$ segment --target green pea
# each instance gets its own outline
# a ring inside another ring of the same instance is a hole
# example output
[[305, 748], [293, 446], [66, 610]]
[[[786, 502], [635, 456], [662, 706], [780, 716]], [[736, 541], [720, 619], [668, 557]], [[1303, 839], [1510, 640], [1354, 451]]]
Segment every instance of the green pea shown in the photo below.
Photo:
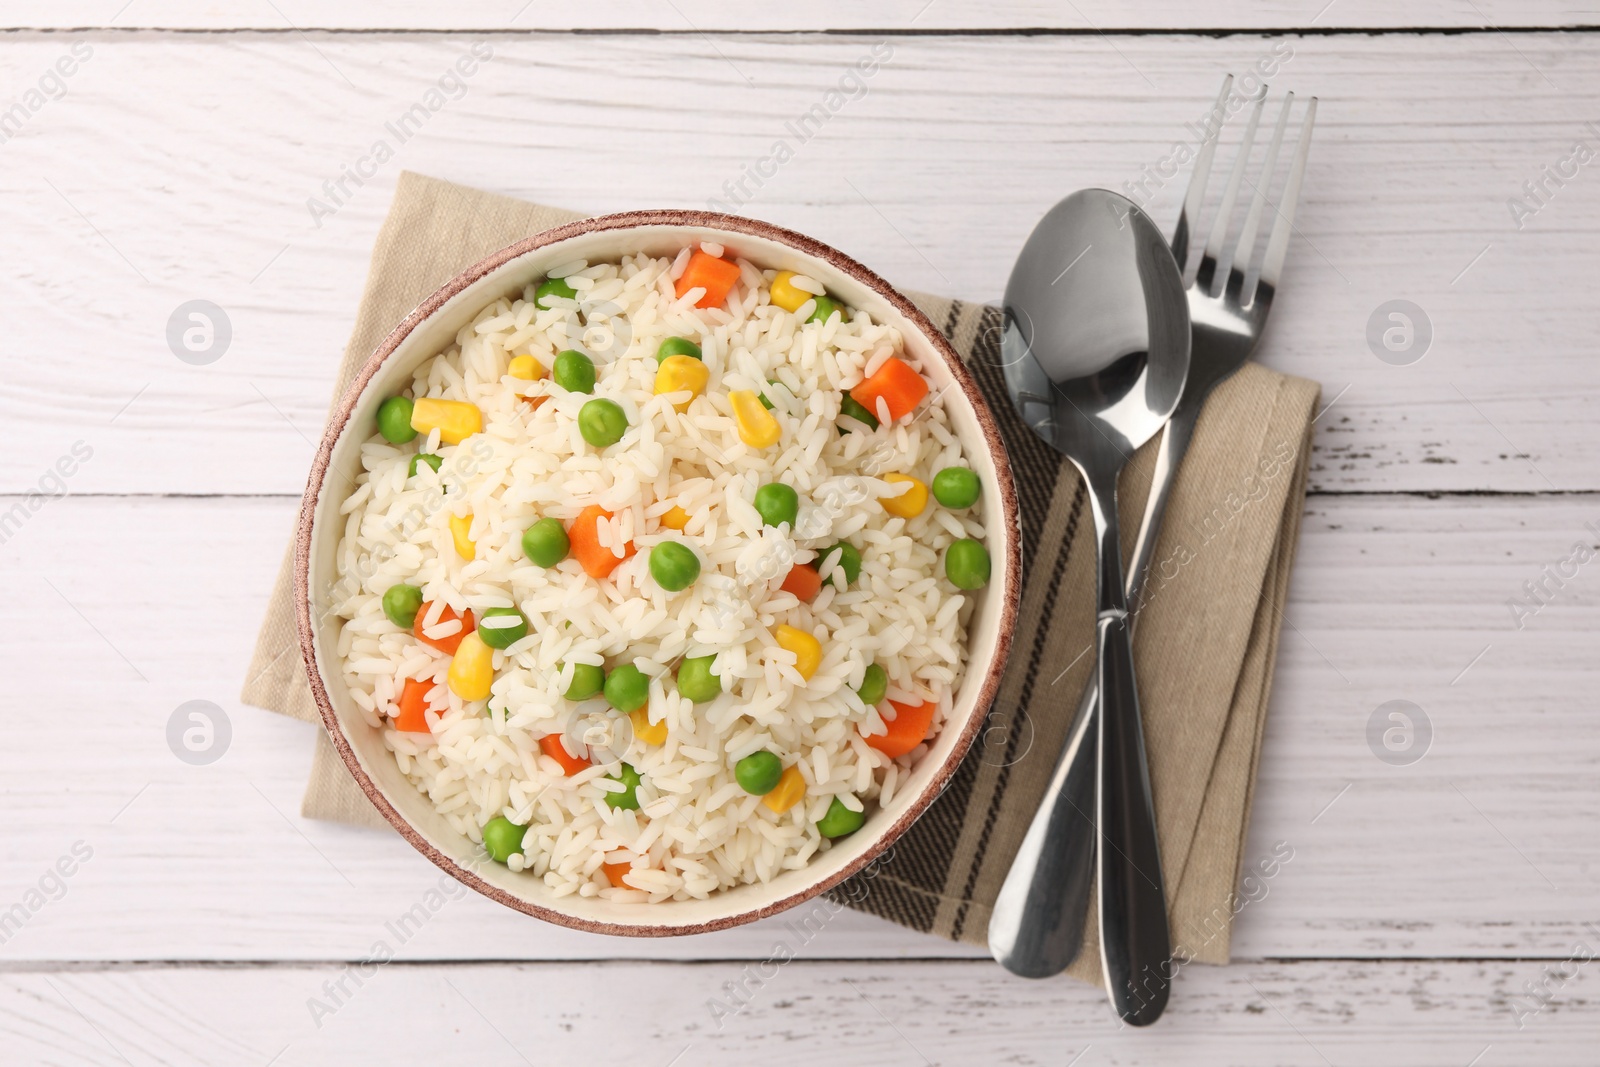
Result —
[[637, 810], [640, 806], [636, 791], [642, 778], [633, 766], [625, 762], [620, 765], [619, 775], [608, 776], [609, 780], [619, 782], [624, 786], [623, 792], [607, 792], [606, 803], [614, 809]]
[[871, 430], [877, 429], [880, 424], [876, 416], [852, 397], [849, 393], [844, 393], [841, 400], [841, 417], [849, 417], [865, 425]]
[[[840, 557], [836, 560], [834, 569], [827, 580], [841, 590], [859, 580], [862, 563], [859, 551], [850, 543], [842, 541], [822, 551], [817, 562], [818, 567], [837, 551], [841, 553]], [[838, 580], [842, 571], [843, 581]]]
[[684, 355], [698, 360], [703, 359], [701, 347], [688, 339], [676, 336], [672, 336], [664, 339], [659, 346], [656, 355], [658, 363], [673, 355]]
[[[758, 394], [758, 399], [765, 409], [770, 411], [774, 409], [774, 405], [764, 391]], [[778, 380], [768, 379], [768, 384], [771, 385], [779, 384]]]
[[938, 503], [947, 508], [960, 509], [972, 506], [980, 498], [981, 484], [977, 475], [967, 467], [948, 467], [939, 471], [932, 481], [931, 490]]
[[534, 301], [536, 308], [549, 309], [547, 298], [554, 297], [569, 299], [576, 299], [578, 292], [563, 278], [548, 278], [536, 287]]
[[[480, 616], [477, 627], [477, 634], [484, 644], [494, 649], [504, 649], [524, 637], [528, 631], [528, 621], [517, 608], [496, 607], [487, 609]], [[509, 625], [489, 625], [490, 619], [512, 618], [516, 621]]]
[[552, 367], [552, 378], [557, 385], [568, 391], [588, 394], [593, 392], [596, 379], [594, 363], [589, 357], [579, 351], [568, 349], [557, 354]]
[[433, 471], [438, 472], [442, 465], [442, 457], [432, 454], [418, 453], [411, 457], [408, 467], [408, 478], [415, 477], [419, 469], [419, 462], [428, 465]]
[[796, 520], [798, 511], [798, 494], [792, 487], [779, 483], [769, 483], [758, 488], [753, 499], [754, 506], [766, 526], [778, 527], [785, 523], [789, 524], [792, 529]]
[[823, 818], [816, 823], [819, 833], [824, 837], [832, 839], [850, 834], [861, 828], [865, 821], [865, 813], [854, 811], [846, 807], [836, 795]]
[[609, 704], [618, 711], [629, 713], [645, 705], [648, 700], [649, 680], [638, 667], [630, 663], [618, 666], [607, 674], [603, 688], [604, 695]]
[[604, 448], [616, 443], [628, 429], [628, 419], [620, 405], [608, 399], [601, 398], [586, 402], [580, 410], [578, 421], [580, 433], [589, 444], [597, 448]]
[[676, 677], [678, 691], [685, 698], [696, 704], [708, 702], [719, 696], [722, 691], [720, 678], [711, 671], [715, 655], [698, 657], [687, 657], [680, 663]]
[[735, 777], [739, 785], [749, 794], [760, 796], [768, 794], [778, 785], [784, 770], [781, 758], [769, 751], [758, 751], [739, 760], [735, 766]]
[[528, 827], [513, 823], [502, 816], [496, 816], [483, 826], [482, 833], [485, 849], [493, 860], [500, 863], [506, 863], [512, 855], [521, 851], [523, 839]]
[[414, 406], [412, 399], [401, 396], [394, 396], [386, 399], [380, 404], [377, 414], [377, 423], [380, 434], [388, 441], [395, 444], [404, 444], [416, 438], [417, 432], [411, 425]]
[[865, 670], [862, 684], [856, 691], [858, 695], [867, 706], [874, 706], [885, 700], [888, 684], [888, 677], [886, 669], [877, 663], [871, 663]]
[[528, 560], [538, 566], [547, 568], [555, 566], [567, 557], [571, 545], [566, 530], [558, 519], [546, 517], [532, 524], [524, 533], [521, 540], [523, 551]]
[[564, 695], [568, 700], [581, 701], [590, 699], [602, 693], [606, 682], [606, 673], [602, 667], [598, 665], [579, 663], [574, 665], [572, 680]]
[[816, 308], [808, 318], [807, 322], [826, 323], [834, 312], [843, 313], [843, 307], [827, 296], [815, 296]]
[[979, 541], [969, 538], [956, 540], [947, 550], [945, 562], [945, 572], [948, 579], [958, 588], [965, 590], [977, 590], [988, 583], [991, 572], [991, 561], [988, 552]]
[[382, 608], [385, 615], [390, 621], [403, 629], [411, 630], [424, 600], [422, 592], [419, 587], [400, 583], [390, 587], [382, 597]]
[[652, 576], [660, 587], [669, 592], [680, 591], [692, 585], [699, 576], [701, 565], [699, 558], [690, 548], [676, 541], [665, 541], [652, 548], [649, 560], [649, 568]]

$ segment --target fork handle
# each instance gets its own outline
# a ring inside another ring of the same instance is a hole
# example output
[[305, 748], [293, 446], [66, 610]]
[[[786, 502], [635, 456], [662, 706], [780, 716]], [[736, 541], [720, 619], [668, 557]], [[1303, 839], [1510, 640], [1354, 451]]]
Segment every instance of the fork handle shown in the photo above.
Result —
[[[1173, 974], [1165, 889], [1132, 654], [1133, 615], [1153, 560], [1167, 501], [1192, 437], [1199, 407], [1197, 402], [1174, 412], [1163, 434], [1126, 581], [1128, 611], [1120, 614], [1101, 611], [1098, 620], [1099, 663], [1086, 697], [1094, 708], [1098, 784], [1095, 812], [1099, 934], [1102, 969], [1111, 1003], [1124, 1021], [1136, 1026], [1151, 1025], [1165, 1010]], [[1120, 555], [1120, 546], [1114, 543], [1101, 549]]]
[[[1127, 571], [1127, 595], [1132, 613], [1136, 616], [1143, 603], [1142, 594], [1159, 540], [1159, 534], [1168, 500], [1184, 458], [1191, 443], [1204, 398], [1200, 397], [1193, 403], [1181, 402], [1164, 429], [1158, 450], [1152, 480]], [[1085, 699], [1085, 705], [1092, 703], [1092, 699]]]

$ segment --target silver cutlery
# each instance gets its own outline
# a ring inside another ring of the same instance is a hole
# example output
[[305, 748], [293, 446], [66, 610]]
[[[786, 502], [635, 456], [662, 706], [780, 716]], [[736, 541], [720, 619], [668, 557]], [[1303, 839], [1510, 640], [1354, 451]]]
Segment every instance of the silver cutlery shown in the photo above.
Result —
[[[1220, 289], [1217, 285], [1223, 250], [1265, 103], [1265, 88], [1255, 100], [1219, 206], [1197, 264], [1190, 271], [1190, 235], [1203, 207], [1221, 123], [1200, 148], [1171, 246], [1183, 275], [1193, 334], [1190, 368], [1183, 393], [1162, 436], [1152, 481], [1127, 574], [1127, 598], [1136, 610], [1154, 553], [1167, 500], [1210, 389], [1243, 365], [1258, 341], [1280, 277], [1309, 152], [1317, 99], [1309, 100], [1283, 191], [1273, 209], [1276, 217], [1255, 279], [1239, 263], [1250, 263], [1293, 104], [1293, 94], [1286, 94], [1253, 191], [1251, 204]], [[998, 938], [1010, 946], [1016, 973], [1041, 976], [1059, 973], [1078, 955], [1093, 882], [1095, 839], [1091, 817], [1096, 793], [1095, 757], [1097, 678], [1091, 676], [1064, 750], [1042, 804], [1005, 883], [991, 923], [991, 948]], [[1162, 974], [1148, 976], [1164, 1003], [1171, 967], [1163, 963]], [[1215, 113], [1225, 116], [1232, 76], [1224, 80]]]
[[[1117, 476], [1134, 451], [1160, 431], [1179, 402], [1188, 369], [1191, 330], [1179, 267], [1156, 225], [1127, 198], [1104, 190], [1086, 190], [1067, 197], [1040, 220], [1018, 257], [1005, 293], [1006, 325], [1002, 343], [1007, 389], [1022, 420], [1078, 467], [1087, 490], [1097, 538], [1097, 809], [1102, 958], [1112, 1002], [1124, 1019], [1137, 1023], [1164, 1007], [1164, 986], [1153, 999], [1139, 995], [1139, 976], [1163, 964], [1170, 952], [1160, 861], [1134, 673], [1116, 501]], [[1027, 920], [1057, 887], [1030, 876], [1018, 900], [1003, 893], [990, 921], [990, 945], [997, 959], [1020, 974], [1033, 974], [1034, 953]], [[1043, 828], [1033, 827], [1022, 851], [1043, 862], [1063, 850], [1056, 838], [1073, 832], [1066, 812], [1052, 809]], [[1057, 284], [1072, 268], [1080, 272], [1067, 287]]]

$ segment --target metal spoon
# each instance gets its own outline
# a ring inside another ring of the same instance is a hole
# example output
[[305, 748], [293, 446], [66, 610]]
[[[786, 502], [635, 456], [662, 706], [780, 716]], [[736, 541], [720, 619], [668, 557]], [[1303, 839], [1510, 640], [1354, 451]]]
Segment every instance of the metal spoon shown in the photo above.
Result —
[[[1188, 370], [1191, 332], [1188, 307], [1178, 266], [1159, 230], [1132, 201], [1103, 189], [1074, 193], [1053, 208], [1034, 229], [1014, 268], [1005, 294], [1006, 330], [1002, 345], [1007, 387], [1020, 418], [1079, 468], [1088, 491], [1097, 537], [1098, 788], [1096, 810], [1101, 955], [1110, 998], [1122, 1019], [1139, 1026], [1154, 1021], [1165, 1007], [1170, 981], [1170, 943], [1160, 862], [1135, 680], [1116, 509], [1116, 477], [1133, 452], [1160, 430], [1178, 403]], [[1063, 881], [1088, 877], [1087, 869], [1064, 870], [1065, 844], [1083, 817], [1060, 787], [1069, 761], [1063, 759], [1011, 869], [991, 917], [988, 940], [995, 959], [1020, 976], [1041, 977], [1062, 971], [1076, 953], [1082, 916], [1062, 912]]]

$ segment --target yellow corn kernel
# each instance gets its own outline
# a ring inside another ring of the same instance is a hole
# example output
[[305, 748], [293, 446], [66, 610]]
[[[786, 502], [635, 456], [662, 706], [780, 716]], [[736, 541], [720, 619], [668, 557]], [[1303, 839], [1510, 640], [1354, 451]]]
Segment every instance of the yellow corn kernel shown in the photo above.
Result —
[[663, 527], [678, 531], [684, 530], [690, 518], [689, 514], [680, 506], [674, 505], [660, 517], [660, 522]]
[[493, 676], [493, 651], [472, 631], [464, 636], [452, 658], [447, 677], [449, 689], [466, 702], [489, 698]]
[[819, 667], [822, 659], [822, 646], [816, 637], [809, 633], [785, 624], [778, 626], [774, 632], [775, 639], [780, 647], [795, 654], [796, 658], [796, 668], [804, 680], [809, 680]]
[[795, 276], [795, 272], [781, 271], [776, 276], [770, 287], [771, 302], [786, 311], [795, 312], [809, 300], [814, 299], [814, 294], [805, 291], [793, 285], [792, 280]]
[[469, 539], [468, 533], [474, 516], [470, 513], [465, 516], [450, 516], [448, 520], [450, 530], [456, 552], [464, 559], [470, 561], [475, 559], [475, 542]]
[[639, 739], [649, 745], [661, 745], [666, 741], [668, 732], [666, 722], [651, 724], [647, 706], [633, 710], [630, 714], [634, 735]]
[[921, 514], [926, 509], [929, 493], [927, 485], [915, 477], [897, 473], [883, 475], [883, 480], [892, 484], [909, 483], [910, 487], [897, 496], [883, 497], [880, 501], [885, 510], [891, 514], [902, 518], [911, 519]]
[[776, 419], [760, 402], [756, 393], [745, 390], [736, 390], [728, 394], [740, 439], [751, 448], [765, 448], [777, 443], [781, 435], [781, 429]]
[[420, 433], [427, 434], [436, 428], [440, 430], [440, 441], [449, 444], [458, 444], [473, 434], [481, 432], [483, 425], [482, 413], [476, 405], [468, 402], [429, 398], [422, 398], [415, 401], [412, 415], [411, 426]]
[[806, 784], [802, 775], [796, 766], [790, 766], [784, 770], [777, 786], [763, 797], [763, 802], [769, 809], [778, 814], [782, 814], [791, 808], [805, 796]]
[[533, 355], [520, 355], [512, 358], [509, 365], [508, 372], [512, 377], [523, 380], [536, 380], [544, 378], [546, 374], [546, 369]]
[[687, 391], [691, 394], [690, 400], [673, 405], [679, 410], [683, 410], [693, 398], [702, 394], [709, 380], [709, 370], [701, 360], [685, 355], [672, 355], [661, 361], [655, 380], [654, 393], [658, 395]]

